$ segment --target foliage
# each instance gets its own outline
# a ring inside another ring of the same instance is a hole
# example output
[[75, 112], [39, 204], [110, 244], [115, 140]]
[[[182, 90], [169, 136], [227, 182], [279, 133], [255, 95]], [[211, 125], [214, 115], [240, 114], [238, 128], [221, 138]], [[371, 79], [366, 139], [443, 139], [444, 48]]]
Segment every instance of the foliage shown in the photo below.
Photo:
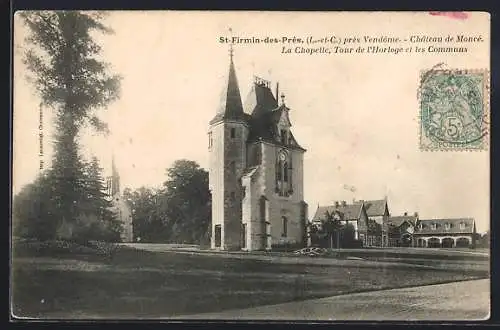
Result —
[[68, 221], [58, 216], [58, 200], [54, 195], [55, 178], [53, 169], [47, 171], [36, 179], [33, 183], [26, 186], [14, 197], [13, 206], [14, 235], [21, 237], [48, 240], [57, 238], [82, 242], [87, 242], [91, 240], [118, 241], [120, 237], [121, 225], [110, 209], [111, 203], [106, 197], [104, 190], [104, 183], [98, 161], [94, 159], [82, 168], [81, 187], [84, 193], [78, 201], [78, 214], [72, 221]]
[[124, 197], [128, 202], [133, 212], [134, 237], [139, 238], [141, 242], [163, 242], [197, 244], [205, 244], [209, 239], [209, 233], [211, 213], [211, 197], [208, 185], [208, 173], [195, 162], [188, 160], [179, 160], [166, 170], [167, 179], [164, 183], [162, 189], [155, 190], [150, 188], [142, 187], [134, 191], [125, 188]]
[[345, 227], [342, 223], [343, 219], [343, 214], [340, 212], [330, 212], [326, 211], [321, 221], [321, 224], [310, 224], [309, 231], [311, 238], [311, 242], [313, 245], [317, 245], [331, 248], [335, 247], [340, 248], [341, 244], [341, 238]]
[[100, 166], [97, 158], [94, 157], [90, 163], [85, 166], [85, 176], [86, 180], [84, 181], [85, 187], [86, 197], [81, 206], [82, 212], [86, 215], [88, 224], [89, 224], [87, 237], [97, 240], [110, 241], [119, 241], [122, 228], [121, 222], [117, 219], [115, 214], [111, 210], [112, 203], [105, 192], [105, 181], [102, 175], [103, 170]]
[[208, 172], [201, 168], [196, 162], [188, 160], [178, 160], [167, 171], [168, 180], [164, 184], [165, 189], [163, 203], [165, 215], [170, 221], [172, 228], [172, 240], [179, 243], [195, 243], [206, 238], [211, 219], [211, 195], [209, 190], [208, 177]]
[[129, 206], [132, 211], [134, 238], [143, 242], [166, 242], [170, 236], [168, 224], [165, 217], [160, 208], [158, 202], [161, 196], [161, 191], [144, 187], [142, 187], [132, 192], [129, 188], [125, 189], [123, 195]]
[[[48, 231], [52, 231], [53, 226], [60, 227], [56, 232], [77, 233], [83, 232], [74, 228], [83, 221], [85, 229], [90, 226], [89, 208], [98, 207], [96, 217], [107, 219], [109, 215], [100, 213], [104, 208], [103, 196], [97, 193], [96, 187], [88, 186], [86, 180], [88, 176], [85, 172], [85, 164], [79, 154], [78, 134], [85, 125], [89, 125], [99, 132], [107, 132], [106, 124], [99, 119], [96, 109], [104, 108], [118, 97], [120, 77], [108, 73], [108, 64], [100, 61], [101, 48], [93, 39], [92, 32], [110, 33], [112, 31], [102, 23], [104, 17], [102, 13], [70, 11], [29, 11], [19, 14], [28, 28], [28, 34], [24, 51], [24, 62], [30, 73], [28, 77], [44, 104], [56, 112], [55, 150], [52, 168], [47, 178], [50, 182], [49, 187], [45, 187], [43, 182], [36, 183], [50, 190], [49, 194], [41, 199], [45, 201], [50, 195], [50, 203], [43, 203], [51, 208], [51, 216], [39, 221], [47, 222], [51, 218], [54, 223], [50, 225]], [[89, 194], [95, 194], [90, 199]]]
[[367, 225], [368, 229], [368, 233], [372, 235], [380, 235], [382, 232], [382, 228], [381, 224], [377, 223], [376, 221], [372, 219], [368, 219]]
[[323, 230], [327, 235], [330, 239], [330, 248], [333, 248], [333, 242], [335, 237], [336, 248], [340, 248], [341, 241], [340, 239], [340, 235], [343, 228], [342, 222], [343, 218], [343, 214], [339, 212], [330, 212], [326, 211], [325, 216], [325, 220], [322, 226]]
[[49, 180], [49, 174], [43, 173], [32, 183], [24, 187], [13, 199], [12, 212], [13, 234], [14, 236], [30, 238], [37, 238], [43, 240], [47, 240], [55, 238], [56, 229], [59, 224], [54, 220], [55, 206], [51, 198], [52, 194], [52, 187]]

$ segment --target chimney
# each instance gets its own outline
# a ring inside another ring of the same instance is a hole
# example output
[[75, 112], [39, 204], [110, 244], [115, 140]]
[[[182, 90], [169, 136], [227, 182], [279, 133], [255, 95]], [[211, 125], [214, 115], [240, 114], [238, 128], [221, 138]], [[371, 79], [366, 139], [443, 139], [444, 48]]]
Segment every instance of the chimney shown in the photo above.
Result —
[[414, 212], [414, 217], [417, 218], [418, 218], [419, 215], [418, 212]]
[[404, 212], [404, 216], [408, 216], [408, 212]]
[[339, 206], [339, 202], [337, 201], [335, 201], [335, 207], [338, 208]]
[[346, 202], [344, 199], [342, 202], [342, 206], [346, 206]]

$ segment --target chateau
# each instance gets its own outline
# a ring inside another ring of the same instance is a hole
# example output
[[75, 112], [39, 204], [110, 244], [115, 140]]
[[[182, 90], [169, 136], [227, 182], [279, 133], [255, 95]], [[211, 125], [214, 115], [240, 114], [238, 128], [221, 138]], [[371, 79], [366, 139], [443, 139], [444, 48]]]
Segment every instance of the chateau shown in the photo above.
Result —
[[304, 200], [303, 191], [303, 157], [306, 150], [298, 143], [291, 130], [289, 111], [283, 94], [279, 103], [279, 88], [277, 83], [275, 95], [271, 90], [271, 83], [256, 77], [245, 103], [242, 102], [231, 49], [228, 80], [224, 88], [220, 104], [215, 116], [209, 123], [209, 184], [212, 195], [212, 217], [211, 248], [223, 250], [269, 250], [274, 247], [295, 245], [302, 247], [307, 244], [307, 205]]

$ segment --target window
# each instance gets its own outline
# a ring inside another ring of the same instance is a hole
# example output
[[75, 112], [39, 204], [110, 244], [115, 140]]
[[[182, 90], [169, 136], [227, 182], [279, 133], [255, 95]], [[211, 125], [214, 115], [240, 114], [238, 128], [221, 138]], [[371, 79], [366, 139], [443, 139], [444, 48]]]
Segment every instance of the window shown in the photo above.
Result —
[[235, 193], [233, 190], [230, 194], [231, 199], [233, 202], [236, 198]]
[[210, 132], [208, 133], [209, 141], [209, 147], [210, 149], [213, 145], [212, 132]]
[[236, 166], [235, 161], [231, 161], [230, 164], [230, 173], [234, 175], [236, 172]]
[[231, 138], [235, 138], [236, 136], [236, 130], [235, 128], [231, 128], [230, 136]]
[[215, 247], [221, 247], [221, 225], [215, 225], [214, 231], [215, 241]]
[[287, 230], [288, 220], [284, 215], [282, 218], [282, 237], [287, 237]]
[[281, 130], [280, 131], [281, 143], [283, 144], [287, 144], [287, 131], [283, 129]]
[[289, 196], [292, 192], [292, 170], [289, 157], [286, 152], [282, 151], [278, 155], [276, 166], [276, 192], [281, 196]]
[[247, 232], [247, 224], [242, 224], [241, 240], [242, 248], [245, 249], [247, 244], [246, 245], [247, 238], [246, 240]]
[[288, 169], [288, 165], [286, 161], [283, 164], [283, 180], [284, 182], [288, 182], [288, 175], [289, 177]]
[[260, 199], [260, 216], [261, 222], [266, 222], [266, 200], [264, 196], [263, 195]]
[[461, 224], [460, 222], [460, 228], [461, 230], [465, 229], [466, 225], [466, 224], [462, 222]]
[[437, 224], [436, 223], [432, 223], [431, 225], [431, 229], [434, 230], [438, 229], [437, 228]]
[[452, 227], [451, 226], [450, 223], [446, 223], [445, 225], [445, 229], [448, 230]]

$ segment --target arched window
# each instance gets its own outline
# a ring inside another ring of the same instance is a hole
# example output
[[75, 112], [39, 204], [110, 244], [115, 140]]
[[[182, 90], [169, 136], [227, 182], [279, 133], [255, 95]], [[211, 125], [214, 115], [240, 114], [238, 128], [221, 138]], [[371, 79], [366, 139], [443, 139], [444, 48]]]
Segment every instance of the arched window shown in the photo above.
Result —
[[282, 237], [287, 237], [287, 232], [288, 220], [284, 215], [282, 218]]
[[288, 170], [288, 163], [285, 161], [283, 164], [283, 180], [284, 182], [288, 182], [289, 171]]
[[278, 153], [278, 158], [276, 164], [276, 192], [281, 196], [286, 196], [290, 195], [293, 191], [292, 190], [292, 173], [291, 160], [287, 152], [283, 151]]
[[283, 173], [283, 169], [280, 163], [281, 162], [278, 162], [276, 172], [276, 179], [278, 183], [281, 181]]
[[260, 199], [260, 218], [262, 222], [266, 222], [266, 201], [265, 197], [262, 196]]

